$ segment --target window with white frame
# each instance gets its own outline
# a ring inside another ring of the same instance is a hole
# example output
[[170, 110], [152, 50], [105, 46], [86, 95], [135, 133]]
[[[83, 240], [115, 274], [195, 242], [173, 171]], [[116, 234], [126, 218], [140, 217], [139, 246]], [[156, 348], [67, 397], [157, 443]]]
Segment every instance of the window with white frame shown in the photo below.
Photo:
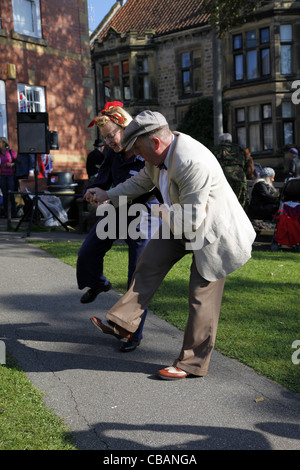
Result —
[[281, 61], [281, 74], [285, 75], [293, 73], [292, 72], [292, 24], [280, 25], [280, 39]]
[[110, 101], [111, 101], [111, 85], [110, 68], [108, 64], [104, 64], [102, 68], [103, 72], [103, 80], [104, 96], [105, 102]]
[[283, 141], [284, 145], [293, 145], [294, 141], [294, 109], [293, 105], [291, 101], [283, 101], [282, 104], [282, 111], [283, 133]]
[[188, 95], [200, 93], [202, 84], [201, 79], [202, 75], [201, 66], [201, 50], [196, 48], [195, 50], [182, 53], [180, 57], [181, 61], [181, 81], [182, 91], [183, 95]]
[[124, 101], [132, 99], [131, 98], [130, 83], [129, 64], [129, 60], [124, 60], [121, 65], [122, 67], [122, 73], [123, 93], [123, 97]]
[[112, 76], [113, 88], [114, 96], [115, 100], [122, 100], [121, 91], [121, 86], [120, 82], [121, 80], [120, 67], [120, 63], [118, 62], [115, 63], [114, 62], [112, 67], [113, 71], [113, 78]]
[[105, 102], [116, 100], [126, 101], [130, 100], [131, 96], [130, 89], [129, 66], [129, 60], [126, 59], [120, 62], [115, 62], [111, 64], [106, 64], [102, 66], [103, 88], [103, 97]]
[[270, 103], [260, 105], [258, 104], [245, 107], [240, 107], [235, 109], [235, 118], [237, 141], [243, 148], [249, 148], [252, 153], [269, 150], [273, 150], [273, 136], [272, 113], [272, 107]]
[[46, 112], [45, 93], [45, 88], [36, 86], [31, 86], [24, 84], [18, 84], [18, 108], [19, 112]]
[[270, 75], [271, 71], [270, 63], [270, 31], [268, 27], [257, 30], [251, 30], [244, 33], [233, 35], [234, 75], [234, 81], [246, 80], [244, 79], [251, 80]]
[[14, 29], [17, 32], [21, 34], [38, 38], [42, 38], [41, 23], [40, 4], [40, 0], [12, 0], [13, 11]]
[[141, 100], [147, 100], [150, 98], [149, 87], [148, 64], [148, 62], [147, 58], [138, 58], [137, 61], [138, 84], [138, 99]]
[[272, 108], [271, 104], [267, 103], [269, 104], [263, 104], [261, 108], [262, 130], [262, 138], [263, 150], [272, 150], [273, 148], [273, 134], [272, 113]]
[[0, 135], [7, 138], [8, 137], [7, 128], [7, 122], [6, 105], [6, 101], [5, 82], [2, 80], [0, 80]]

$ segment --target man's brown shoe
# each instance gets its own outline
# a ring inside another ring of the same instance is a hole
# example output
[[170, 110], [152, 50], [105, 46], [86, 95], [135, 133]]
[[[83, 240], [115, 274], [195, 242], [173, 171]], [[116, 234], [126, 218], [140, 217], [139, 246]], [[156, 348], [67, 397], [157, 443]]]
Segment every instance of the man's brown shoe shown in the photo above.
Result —
[[114, 336], [119, 339], [126, 338], [130, 338], [132, 334], [133, 333], [129, 332], [121, 327], [110, 321], [104, 320], [102, 320], [94, 316], [90, 319], [94, 326], [96, 326], [101, 331], [105, 334], [113, 335]]
[[167, 367], [158, 371], [158, 376], [163, 379], [168, 380], [175, 380], [185, 378], [189, 375], [188, 373], [178, 368], [171, 366], [169, 367]]

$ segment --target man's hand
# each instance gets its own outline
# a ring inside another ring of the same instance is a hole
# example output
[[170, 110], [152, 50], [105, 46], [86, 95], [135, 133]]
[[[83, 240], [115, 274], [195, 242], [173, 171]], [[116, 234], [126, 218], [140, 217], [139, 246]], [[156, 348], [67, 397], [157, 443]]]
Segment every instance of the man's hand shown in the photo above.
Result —
[[152, 204], [151, 207], [151, 213], [155, 216], [159, 217], [163, 220], [168, 220], [169, 218], [170, 211], [168, 206], [164, 204]]
[[88, 188], [86, 192], [84, 198], [89, 202], [95, 205], [99, 205], [98, 204], [108, 200], [107, 192], [99, 188]]

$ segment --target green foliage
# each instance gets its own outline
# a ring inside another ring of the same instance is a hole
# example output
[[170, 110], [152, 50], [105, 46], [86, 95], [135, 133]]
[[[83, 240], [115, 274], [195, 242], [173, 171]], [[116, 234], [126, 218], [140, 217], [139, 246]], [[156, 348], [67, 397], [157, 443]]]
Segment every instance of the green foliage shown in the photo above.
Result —
[[205, 13], [209, 14], [210, 18], [209, 22], [214, 28], [219, 36], [223, 36], [229, 28], [245, 23], [247, 17], [256, 11], [257, 9], [263, 2], [255, 0], [231, 0], [227, 1], [219, 0], [203, 0], [203, 8]]
[[194, 103], [190, 105], [186, 114], [181, 124], [178, 128], [178, 131], [189, 135], [195, 139], [199, 141], [208, 148], [212, 148], [214, 143], [214, 136], [213, 131], [214, 127], [213, 108], [213, 100], [210, 98], [200, 98]]

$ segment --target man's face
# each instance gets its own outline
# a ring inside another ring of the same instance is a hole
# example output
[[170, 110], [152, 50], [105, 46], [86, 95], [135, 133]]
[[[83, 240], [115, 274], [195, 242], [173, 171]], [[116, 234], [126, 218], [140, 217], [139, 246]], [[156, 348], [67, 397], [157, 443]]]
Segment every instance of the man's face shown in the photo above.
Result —
[[150, 165], [156, 166], [160, 164], [164, 160], [164, 156], [162, 154], [162, 150], [160, 140], [155, 137], [151, 137], [147, 138], [137, 138], [133, 148], [135, 155], [141, 155], [147, 163], [152, 164]]

